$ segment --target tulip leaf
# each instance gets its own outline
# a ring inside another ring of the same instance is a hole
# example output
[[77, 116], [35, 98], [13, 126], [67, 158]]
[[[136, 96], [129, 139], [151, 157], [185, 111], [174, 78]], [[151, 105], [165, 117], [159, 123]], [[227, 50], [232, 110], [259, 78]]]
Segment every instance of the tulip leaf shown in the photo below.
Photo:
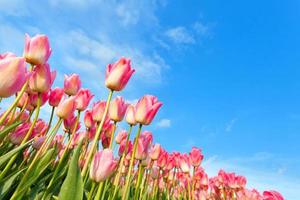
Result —
[[7, 161], [13, 156], [17, 153], [21, 151], [29, 145], [33, 140], [34, 139], [30, 140], [22, 145], [21, 145], [14, 149], [10, 151], [4, 155], [0, 157], [0, 166], [4, 164]]
[[19, 122], [16, 122], [10, 125], [1, 131], [0, 132], [0, 141], [2, 139], [15, 128], [23, 122], [21, 121], [17, 121]]
[[0, 191], [0, 199], [5, 199], [5, 197], [9, 191], [13, 188], [13, 185], [17, 178], [26, 168], [24, 168], [18, 171], [14, 174], [13, 174], [4, 180], [2, 181]]
[[72, 156], [68, 170], [67, 176], [63, 183], [63, 184], [60, 191], [58, 199], [61, 200], [82, 200], [83, 198], [83, 182], [82, 180], [80, 168], [78, 163], [81, 149], [83, 140], [81, 140], [79, 144], [76, 148], [73, 155]]

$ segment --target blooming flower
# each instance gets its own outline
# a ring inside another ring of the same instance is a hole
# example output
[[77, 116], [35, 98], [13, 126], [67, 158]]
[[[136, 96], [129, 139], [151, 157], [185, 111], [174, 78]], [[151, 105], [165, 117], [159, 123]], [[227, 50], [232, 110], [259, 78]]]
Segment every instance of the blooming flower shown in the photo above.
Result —
[[66, 94], [72, 96], [72, 95], [76, 95], [79, 90], [81, 86], [81, 83], [80, 78], [78, 74], [73, 74], [69, 76], [65, 75], [64, 84], [64, 90]]
[[7, 56], [3, 56], [2, 60], [0, 57], [0, 97], [3, 98], [9, 97], [11, 96], [20, 90], [24, 84], [26, 80], [28, 75], [26, 69], [25, 60], [24, 58]]
[[75, 98], [76, 105], [76, 109], [80, 111], [84, 111], [87, 107], [88, 106], [90, 101], [93, 97], [95, 95], [92, 95], [89, 89], [80, 89], [76, 95]]
[[109, 115], [110, 119], [116, 122], [119, 122], [123, 120], [128, 104], [126, 104], [123, 98], [119, 96], [118, 95], [110, 104], [109, 111]]
[[135, 120], [139, 123], [145, 125], [149, 125], [152, 121], [158, 110], [162, 105], [162, 103], [158, 101], [157, 97], [150, 95], [145, 95], [139, 100], [135, 107]]
[[51, 54], [51, 50], [48, 38], [46, 35], [36, 35], [35, 37], [31, 38], [30, 37], [27, 33], [25, 36], [25, 41], [24, 58], [25, 56], [27, 62], [32, 64], [33, 65], [38, 65], [46, 63]]
[[108, 149], [104, 149], [96, 153], [92, 162], [90, 172], [90, 177], [93, 181], [97, 182], [101, 182], [104, 181], [112, 175], [116, 169], [117, 165], [117, 161], [114, 159], [112, 150]]
[[110, 89], [115, 91], [119, 91], [123, 89], [126, 85], [131, 76], [134, 72], [136, 70], [132, 69], [131, 70], [130, 60], [125, 58], [121, 58], [120, 60], [113, 64], [109, 64], [106, 69], [106, 78], [105, 83], [106, 87]]

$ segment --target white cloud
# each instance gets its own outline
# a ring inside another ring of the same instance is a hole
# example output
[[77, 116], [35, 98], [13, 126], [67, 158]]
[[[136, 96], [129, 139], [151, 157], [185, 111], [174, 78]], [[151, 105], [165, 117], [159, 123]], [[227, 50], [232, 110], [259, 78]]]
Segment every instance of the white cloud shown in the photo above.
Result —
[[156, 127], [163, 128], [167, 128], [171, 126], [171, 120], [169, 119], [160, 119], [162, 120], [158, 121], [156, 125], [158, 126]]
[[165, 32], [166, 36], [167, 36], [174, 42], [180, 44], [192, 44], [196, 42], [194, 37], [185, 27], [181, 26], [180, 26], [178, 27], [177, 27], [169, 29]]
[[231, 132], [233, 127], [236, 123], [238, 119], [236, 118], [233, 119], [226, 124], [225, 127], [225, 132]]

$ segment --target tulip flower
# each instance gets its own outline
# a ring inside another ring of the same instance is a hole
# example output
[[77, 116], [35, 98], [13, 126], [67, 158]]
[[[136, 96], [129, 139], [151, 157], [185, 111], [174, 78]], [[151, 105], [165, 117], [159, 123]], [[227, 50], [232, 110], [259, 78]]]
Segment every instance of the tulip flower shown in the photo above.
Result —
[[[30, 97], [29, 99], [30, 105], [34, 107], [34, 108], [37, 107], [38, 95], [38, 93], [33, 93], [29, 95], [31, 96]], [[43, 92], [45, 93], [41, 93], [41, 99], [40, 106], [42, 106], [48, 101], [49, 97], [49, 96], [48, 92]]]
[[96, 153], [92, 162], [90, 172], [90, 178], [94, 181], [98, 183], [104, 181], [108, 178], [113, 174], [117, 167], [117, 161], [114, 159], [112, 150], [108, 149], [105, 149]]
[[22, 96], [18, 102], [17, 105], [17, 107], [22, 108], [26, 105], [29, 104], [29, 98], [28, 93], [24, 92], [22, 95]]
[[120, 60], [113, 64], [109, 64], [106, 69], [106, 78], [105, 83], [106, 87], [114, 91], [121, 91], [126, 85], [131, 76], [135, 71], [135, 70], [131, 68], [130, 60], [125, 58], [121, 58]]
[[202, 154], [201, 149], [194, 147], [192, 147], [192, 149], [189, 155], [191, 165], [195, 167], [198, 167], [201, 163], [203, 159], [204, 156]]
[[128, 105], [126, 113], [126, 122], [131, 125], [136, 125], [137, 121], [136, 123], [135, 116], [135, 106], [133, 105]]
[[284, 199], [280, 193], [276, 191], [264, 191], [263, 194], [263, 200], [284, 200]]
[[40, 148], [44, 142], [46, 138], [46, 136], [38, 136], [40, 137], [36, 137], [35, 136], [34, 141], [32, 145], [33, 148], [37, 150], [40, 149]]
[[56, 71], [50, 72], [50, 67], [48, 63], [46, 63], [42, 65], [36, 65], [29, 80], [29, 85], [30, 89], [34, 92], [44, 93], [49, 91], [53, 83], [56, 76]]
[[[14, 144], [19, 145], [23, 140], [23, 139], [26, 135], [26, 134], [28, 131], [31, 125], [30, 123], [24, 123], [20, 125], [19, 125], [14, 132], [12, 132], [9, 136], [10, 141]], [[29, 138], [30, 139], [34, 137], [33, 132], [32, 132]]]
[[97, 122], [101, 122], [101, 121], [103, 117], [104, 112], [106, 104], [106, 101], [98, 101], [96, 104], [95, 102], [92, 108], [92, 114], [93, 120]]
[[55, 107], [57, 107], [59, 103], [64, 96], [64, 92], [63, 88], [59, 88], [58, 87], [54, 88], [54, 89], [50, 91], [49, 98], [49, 105]]
[[191, 172], [190, 171], [190, 167], [189, 158], [187, 154], [182, 154], [181, 156], [180, 154], [179, 165], [180, 169], [181, 167], [182, 172], [187, 173]]
[[90, 90], [86, 89], [80, 89], [76, 95], [75, 98], [76, 105], [76, 109], [80, 111], [84, 111], [87, 107], [88, 106], [90, 101], [93, 97], [94, 95], [91, 94]]
[[157, 160], [160, 154], [162, 149], [161, 150], [161, 146], [160, 144], [156, 144], [152, 146], [149, 154], [151, 159], [153, 160]]
[[[76, 123], [77, 119], [77, 117], [72, 113], [68, 118], [64, 119], [63, 123], [64, 125], [64, 131], [69, 132], [67, 133], [72, 134], [74, 132], [78, 131], [80, 128], [80, 122], [77, 123], [77, 126]], [[75, 126], [76, 125], [76, 129], [77, 130], [74, 130]]]
[[26, 69], [25, 59], [23, 58], [17, 57], [3, 56], [3, 59], [0, 59], [0, 98], [4, 98], [9, 97], [13, 95], [17, 92], [20, 91], [26, 80], [28, 75]]
[[126, 152], [123, 151], [125, 151], [127, 141], [126, 143], [126, 140], [122, 140], [119, 147], [118, 154], [120, 157], [124, 154], [123, 153], [125, 153], [126, 156], [130, 151], [131, 153], [133, 146], [133, 145], [131, 141], [129, 139], [127, 146]]
[[51, 50], [49, 42], [48, 37], [44, 35], [36, 35], [35, 37], [31, 38], [30, 37], [27, 33], [25, 36], [25, 41], [24, 58], [25, 56], [27, 62], [32, 64], [33, 65], [38, 65], [45, 64], [50, 56], [51, 54]]
[[115, 140], [117, 144], [120, 144], [124, 139], [126, 141], [128, 134], [126, 130], [121, 130], [121, 132], [120, 130], [116, 136]]
[[110, 119], [116, 122], [119, 122], [123, 120], [128, 104], [126, 104], [123, 98], [119, 96], [113, 100], [111, 101], [108, 114], [109, 114]]
[[75, 109], [75, 101], [74, 97], [68, 97], [70, 98], [62, 99], [57, 108], [56, 113], [57, 116], [63, 119], [67, 119], [70, 115], [72, 115]]
[[95, 124], [92, 117], [92, 111], [88, 110], [85, 112], [84, 119], [84, 123], [87, 129], [88, 128], [92, 128]]
[[139, 123], [145, 125], [149, 125], [152, 121], [158, 110], [162, 105], [162, 103], [158, 101], [157, 97], [150, 95], [145, 95], [139, 100], [135, 107], [135, 120]]
[[80, 78], [78, 74], [73, 74], [69, 76], [65, 75], [64, 84], [64, 90], [66, 94], [71, 96], [76, 95], [79, 90], [81, 86], [81, 83]]

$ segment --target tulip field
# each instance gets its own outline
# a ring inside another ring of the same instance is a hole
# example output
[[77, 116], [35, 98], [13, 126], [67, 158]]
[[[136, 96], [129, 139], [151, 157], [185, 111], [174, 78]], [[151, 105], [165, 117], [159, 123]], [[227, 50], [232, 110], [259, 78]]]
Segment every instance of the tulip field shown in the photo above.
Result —
[[[134, 104], [130, 104], [121, 96], [123, 91], [130, 82], [130, 78], [135, 75], [135, 69], [132, 68], [130, 59], [122, 57], [114, 63], [107, 65], [105, 76], [105, 85], [107, 89], [107, 99], [97, 100], [90, 90], [81, 87], [81, 80], [78, 74], [65, 75], [64, 84], [59, 87], [52, 87], [57, 72], [48, 65], [51, 54], [51, 49], [48, 37], [44, 35], [38, 35], [31, 37], [26, 34], [23, 55], [19, 57], [12, 52], [0, 53], [0, 176], [0, 199], [23, 200], [50, 200], [54, 199], [67, 200], [124, 200], [128, 199], [141, 200], [167, 199], [210, 200], [284, 200], [283, 196], [277, 191], [260, 191], [247, 187], [246, 177], [220, 169], [219, 173], [213, 177], [208, 176], [201, 164], [204, 159], [201, 149], [197, 147], [191, 147], [190, 152], [168, 152], [158, 143], [153, 142], [152, 132], [147, 129], [147, 125], [151, 124], [163, 104], [158, 97], [151, 95], [144, 95]], [[47, 103], [52, 108], [47, 121], [41, 118], [40, 112]], [[126, 130], [118, 129], [121, 122], [127, 125]], [[7, 108], [2, 106], [7, 102], [11, 103]]]

